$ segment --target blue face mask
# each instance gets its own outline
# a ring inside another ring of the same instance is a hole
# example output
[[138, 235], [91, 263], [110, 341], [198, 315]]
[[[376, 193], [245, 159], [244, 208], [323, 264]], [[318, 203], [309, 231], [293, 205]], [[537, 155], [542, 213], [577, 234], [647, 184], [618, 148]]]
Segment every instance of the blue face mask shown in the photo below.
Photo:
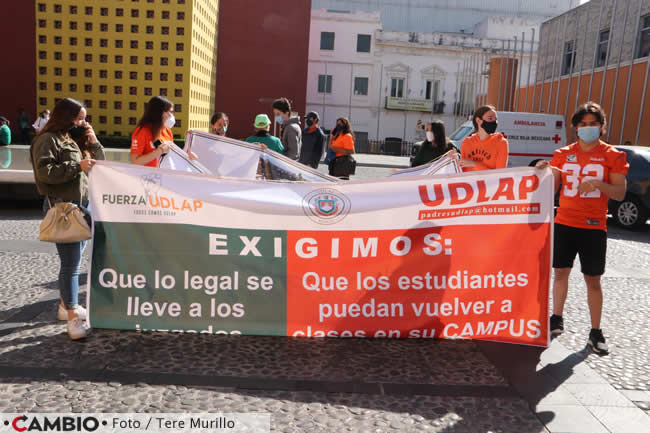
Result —
[[597, 140], [600, 136], [600, 126], [584, 126], [586, 127], [581, 127], [577, 129], [577, 133], [578, 137], [582, 139], [586, 143], [591, 143]]
[[223, 134], [225, 135], [227, 131], [228, 127], [226, 126], [224, 126], [223, 130]]
[[284, 120], [282, 116], [281, 115], [277, 115], [275, 118], [275, 121], [278, 123], [283, 123]]

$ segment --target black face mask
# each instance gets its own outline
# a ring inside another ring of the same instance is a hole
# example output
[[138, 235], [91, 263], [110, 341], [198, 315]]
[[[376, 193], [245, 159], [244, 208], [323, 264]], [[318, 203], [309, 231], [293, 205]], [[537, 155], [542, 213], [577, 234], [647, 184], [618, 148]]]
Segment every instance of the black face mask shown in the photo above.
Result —
[[483, 121], [482, 125], [481, 126], [482, 129], [489, 134], [493, 134], [496, 130], [498, 125], [498, 121]]
[[309, 127], [313, 126], [314, 122], [313, 119], [307, 119], [306, 121], [306, 125]]
[[68, 133], [72, 139], [76, 140], [84, 136], [87, 130], [86, 126], [80, 125], [76, 125], [69, 129]]

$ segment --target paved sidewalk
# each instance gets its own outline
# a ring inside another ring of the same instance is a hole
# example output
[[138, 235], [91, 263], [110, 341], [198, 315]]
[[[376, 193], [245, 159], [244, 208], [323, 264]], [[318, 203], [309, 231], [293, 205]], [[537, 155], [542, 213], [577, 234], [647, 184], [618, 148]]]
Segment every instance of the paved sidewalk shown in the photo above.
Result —
[[237, 337], [124, 332], [98, 329], [84, 342], [70, 342], [66, 336], [64, 323], [56, 321], [58, 259], [53, 246], [35, 240], [40, 220], [38, 211], [0, 210], [0, 411], [125, 412], [270, 411], [273, 432], [421, 432], [474, 433], [480, 432], [547, 433], [649, 432], [648, 314], [650, 290], [650, 230], [637, 234], [610, 228], [604, 326], [613, 354], [602, 358], [584, 350], [588, 325], [584, 285], [579, 276], [572, 276], [566, 315], [566, 332], [546, 349], [486, 342], [429, 340], [297, 339], [273, 337]]
[[650, 401], [650, 391], [637, 391], [633, 393], [617, 390], [595, 371], [584, 363], [587, 358], [597, 356], [587, 348], [573, 353], [556, 340], [545, 350], [522, 346], [510, 347], [506, 349], [495, 343], [477, 343], [482, 350], [494, 364], [498, 366], [517, 392], [524, 397], [532, 409], [550, 432], [577, 433], [597, 433], [618, 432], [641, 433], [650, 432], [650, 419], [644, 411], [635, 405], [633, 400]]

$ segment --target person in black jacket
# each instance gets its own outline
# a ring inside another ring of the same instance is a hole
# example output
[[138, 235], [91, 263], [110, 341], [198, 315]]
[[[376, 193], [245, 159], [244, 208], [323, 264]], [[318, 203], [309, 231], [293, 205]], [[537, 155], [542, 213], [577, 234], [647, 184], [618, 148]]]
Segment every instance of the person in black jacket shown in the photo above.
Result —
[[436, 120], [427, 125], [426, 132], [426, 139], [422, 143], [416, 155], [411, 162], [411, 166], [414, 167], [428, 163], [446, 153], [450, 150], [455, 149], [451, 143], [446, 137], [444, 123]]
[[306, 126], [302, 133], [302, 145], [300, 153], [299, 162], [305, 165], [311, 166], [312, 168], [317, 169], [325, 148], [327, 138], [318, 124], [319, 120], [319, 113], [311, 111], [305, 116]]

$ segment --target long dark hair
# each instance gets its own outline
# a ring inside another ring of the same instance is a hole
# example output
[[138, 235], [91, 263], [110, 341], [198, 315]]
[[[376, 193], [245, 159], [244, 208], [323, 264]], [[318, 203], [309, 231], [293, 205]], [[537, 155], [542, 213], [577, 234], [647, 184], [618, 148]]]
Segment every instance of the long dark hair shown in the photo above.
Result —
[[351, 126], [349, 119], [345, 117], [341, 117], [336, 120], [337, 125], [340, 121], [343, 125], [343, 127], [337, 131], [337, 133], [334, 138], [338, 138], [339, 136], [347, 134], [351, 134], [354, 139], [355, 136]]
[[149, 126], [151, 130], [152, 136], [155, 140], [157, 138], [163, 126], [162, 116], [164, 112], [169, 111], [173, 105], [171, 101], [162, 96], [153, 96], [145, 106], [145, 111], [141, 119], [139, 120], [137, 129], [141, 128], [145, 126]]
[[55, 133], [66, 133], [74, 126], [74, 122], [83, 107], [83, 103], [71, 98], [64, 98], [57, 102], [45, 127], [40, 131], [38, 135], [48, 132]]
[[475, 132], [478, 132], [478, 125], [476, 121], [477, 118], [482, 119], [483, 115], [488, 112], [491, 111], [495, 111], [496, 113], [496, 108], [493, 106], [489, 105], [485, 105], [477, 108], [474, 113], [472, 118], [472, 122], [475, 129]]
[[434, 139], [433, 143], [431, 143], [433, 147], [444, 147], [447, 145], [447, 141], [446, 136], [444, 123], [438, 120], [434, 120], [434, 121], [430, 123], [431, 129], [434, 135]]

